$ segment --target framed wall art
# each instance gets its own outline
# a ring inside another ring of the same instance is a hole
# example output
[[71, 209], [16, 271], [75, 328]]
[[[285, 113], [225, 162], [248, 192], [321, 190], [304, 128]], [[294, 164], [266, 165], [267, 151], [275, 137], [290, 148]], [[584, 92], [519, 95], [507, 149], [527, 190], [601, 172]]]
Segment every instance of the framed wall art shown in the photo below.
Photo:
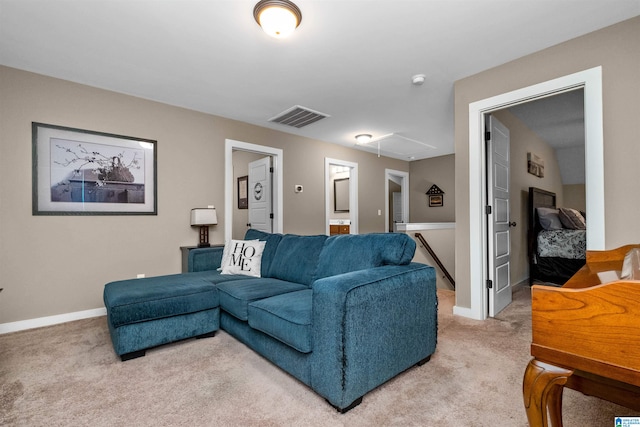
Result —
[[248, 209], [248, 176], [237, 177], [237, 191], [238, 209]]
[[445, 193], [438, 186], [434, 184], [429, 189], [426, 193], [428, 197], [429, 203], [429, 207], [443, 207], [444, 195]]
[[443, 205], [443, 196], [441, 195], [430, 195], [429, 198], [429, 207], [442, 207]]
[[536, 154], [529, 152], [527, 155], [527, 169], [528, 173], [536, 176], [542, 178], [544, 177], [544, 160]]
[[157, 154], [156, 145], [158, 141], [33, 122], [32, 127], [32, 153], [33, 159], [32, 170], [33, 186], [32, 209], [33, 215], [157, 215], [157, 177], [156, 162]]

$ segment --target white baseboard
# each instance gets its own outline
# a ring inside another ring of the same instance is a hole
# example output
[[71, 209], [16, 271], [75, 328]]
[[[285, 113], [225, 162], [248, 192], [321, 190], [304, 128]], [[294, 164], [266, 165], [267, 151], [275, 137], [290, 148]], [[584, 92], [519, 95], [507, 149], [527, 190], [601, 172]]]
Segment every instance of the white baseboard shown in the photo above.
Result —
[[71, 321], [95, 317], [104, 316], [106, 315], [106, 308], [101, 308], [50, 316], [1, 324], [0, 325], [0, 334], [4, 334], [14, 332], [41, 327], [54, 325]]
[[477, 319], [477, 318], [471, 308], [462, 307], [455, 305], [454, 304], [453, 310], [453, 314], [456, 315], [473, 319]]

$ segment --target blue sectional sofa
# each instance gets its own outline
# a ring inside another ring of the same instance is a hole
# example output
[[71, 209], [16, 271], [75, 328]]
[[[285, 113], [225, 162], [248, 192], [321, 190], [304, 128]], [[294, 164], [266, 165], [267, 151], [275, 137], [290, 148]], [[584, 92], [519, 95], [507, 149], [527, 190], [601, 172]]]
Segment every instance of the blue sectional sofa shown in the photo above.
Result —
[[[222, 248], [202, 248], [191, 250], [189, 257], [189, 273], [155, 278], [129, 280], [109, 283], [105, 287], [105, 302], [114, 349], [120, 355], [145, 353], [143, 349], [187, 336], [211, 335], [219, 327], [310, 387], [343, 413], [360, 403], [363, 395], [412, 366], [424, 364], [435, 351], [437, 335], [437, 301], [434, 268], [411, 262], [416, 248], [415, 242], [405, 234], [388, 233], [328, 236], [309, 236], [269, 234], [249, 229], [244, 239], [265, 241], [260, 264], [260, 277], [221, 273]], [[177, 326], [180, 331], [178, 335], [170, 329], [165, 335], [159, 330]], [[183, 285], [183, 291], [176, 291], [173, 285]], [[154, 343], [151, 332], [160, 334]], [[145, 312], [138, 316], [128, 310]]]

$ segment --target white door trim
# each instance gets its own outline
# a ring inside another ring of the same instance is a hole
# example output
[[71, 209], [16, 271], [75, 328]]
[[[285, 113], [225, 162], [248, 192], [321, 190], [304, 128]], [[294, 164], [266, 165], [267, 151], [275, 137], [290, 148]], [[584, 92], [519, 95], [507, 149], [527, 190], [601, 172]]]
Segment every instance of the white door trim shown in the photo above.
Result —
[[604, 211], [604, 180], [603, 135], [602, 72], [601, 66], [590, 69], [475, 102], [469, 104], [469, 222], [470, 237], [469, 246], [471, 301], [471, 308], [454, 306], [454, 314], [481, 320], [487, 317], [488, 296], [485, 288], [486, 270], [486, 227], [484, 223], [484, 202], [486, 198], [485, 183], [485, 158], [482, 139], [484, 132], [484, 114], [515, 104], [524, 102], [574, 88], [584, 87], [585, 129], [585, 158], [587, 174], [586, 179], [586, 210], [591, 223], [587, 237], [587, 248], [591, 250], [601, 250], [605, 248]]
[[409, 173], [405, 171], [401, 171], [389, 169], [385, 169], [385, 232], [388, 232], [388, 225], [390, 220], [389, 203], [389, 181], [392, 176], [400, 177], [402, 182], [401, 185], [402, 202], [403, 216], [403, 223], [409, 223]]
[[349, 183], [349, 202], [350, 224], [350, 234], [359, 234], [358, 215], [358, 163], [329, 158], [325, 158], [325, 234], [330, 235], [330, 227], [329, 222], [331, 215], [331, 206], [332, 206], [330, 198], [331, 191], [330, 187], [330, 166], [333, 165], [349, 167], [350, 168]]
[[272, 206], [274, 211], [273, 228], [273, 233], [282, 233], [283, 231], [283, 168], [283, 150], [229, 139], [225, 139], [225, 178], [224, 182], [225, 188], [225, 214], [224, 218], [225, 230], [225, 241], [232, 239], [233, 219], [233, 191], [235, 191], [235, 184], [233, 181], [233, 150], [247, 151], [272, 156], [273, 160], [272, 166], [274, 170], [273, 177], [273, 202]]

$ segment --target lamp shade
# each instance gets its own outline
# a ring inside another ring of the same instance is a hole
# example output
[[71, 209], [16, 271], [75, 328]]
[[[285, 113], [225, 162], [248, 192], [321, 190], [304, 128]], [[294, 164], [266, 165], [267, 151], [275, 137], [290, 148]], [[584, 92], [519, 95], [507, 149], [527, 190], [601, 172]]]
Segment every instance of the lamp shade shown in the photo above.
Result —
[[217, 224], [217, 216], [215, 208], [195, 208], [191, 210], [191, 225], [213, 225]]

